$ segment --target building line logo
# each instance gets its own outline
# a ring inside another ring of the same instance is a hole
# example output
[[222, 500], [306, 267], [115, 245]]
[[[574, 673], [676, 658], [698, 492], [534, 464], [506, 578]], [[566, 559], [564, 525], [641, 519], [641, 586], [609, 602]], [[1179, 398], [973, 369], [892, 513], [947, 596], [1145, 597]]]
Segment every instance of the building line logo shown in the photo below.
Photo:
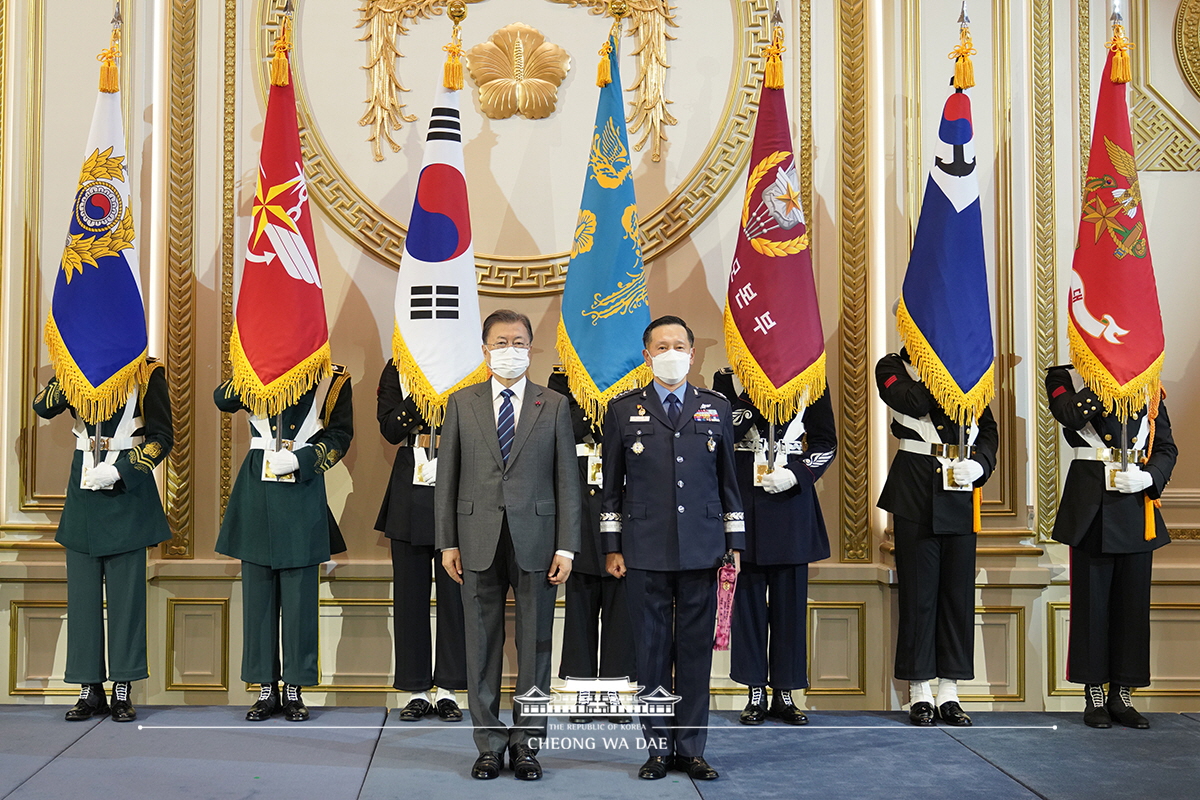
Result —
[[675, 705], [681, 698], [660, 686], [647, 694], [639, 694], [644, 687], [629, 681], [627, 677], [578, 679], [567, 677], [563, 687], [552, 689], [551, 695], [536, 686], [525, 693], [513, 698], [514, 703], [520, 703], [522, 715], [534, 716], [608, 717], [622, 715], [655, 716], [674, 716]]

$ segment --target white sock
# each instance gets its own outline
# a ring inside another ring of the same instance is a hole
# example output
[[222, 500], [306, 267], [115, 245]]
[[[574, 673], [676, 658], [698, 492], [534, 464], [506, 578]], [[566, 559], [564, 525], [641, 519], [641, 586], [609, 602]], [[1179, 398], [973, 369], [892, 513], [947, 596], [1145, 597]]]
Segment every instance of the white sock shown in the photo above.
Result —
[[423, 700], [427, 702], [431, 702], [429, 693], [427, 690], [422, 692], [412, 692], [410, 698], [410, 702], [417, 699]]
[[910, 695], [910, 703], [914, 705], [920, 702], [926, 702], [932, 704], [933, 697], [929, 680], [923, 680], [919, 681], [909, 681]]
[[939, 678], [938, 682], [937, 701], [939, 705], [949, 702], [959, 702], [957, 690], [957, 680], [951, 679]]
[[444, 699], [448, 699], [457, 703], [456, 691], [439, 687], [437, 690], [435, 702], [440, 701]]

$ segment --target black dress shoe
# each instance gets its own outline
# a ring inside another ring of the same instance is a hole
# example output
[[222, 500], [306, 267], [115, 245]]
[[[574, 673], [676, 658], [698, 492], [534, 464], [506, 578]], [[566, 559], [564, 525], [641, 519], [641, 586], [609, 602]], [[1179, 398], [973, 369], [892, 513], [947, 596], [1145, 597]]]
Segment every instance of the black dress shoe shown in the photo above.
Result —
[[777, 691], [773, 693], [771, 706], [768, 712], [768, 716], [793, 725], [804, 725], [808, 723], [808, 717], [791, 701], [790, 692], [784, 693]]
[[1129, 687], [1114, 684], [1110, 686], [1110, 691], [1105, 705], [1111, 718], [1123, 726], [1136, 729], [1146, 729], [1150, 728], [1149, 721], [1132, 707]]
[[516, 779], [530, 781], [537, 780], [542, 777], [542, 768], [536, 757], [535, 751], [523, 744], [514, 744], [510, 746], [509, 757], [510, 765], [514, 772]]
[[434, 713], [435, 709], [433, 705], [426, 700], [418, 698], [414, 698], [401, 710], [398, 716], [400, 721], [409, 722], [418, 721], [429, 714]]
[[476, 779], [483, 780], [487, 780], [494, 779], [498, 777], [503, 764], [503, 752], [489, 751], [480, 754], [474, 763], [471, 772], [471, 776]]
[[567, 721], [571, 724], [589, 724], [593, 722], [594, 718], [589, 717], [573, 716], [569, 716]]
[[1103, 729], [1111, 728], [1111, 717], [1105, 703], [1103, 687], [1098, 684], [1086, 684], [1084, 691], [1085, 700], [1084, 723], [1089, 727]]
[[81, 689], [79, 698], [74, 706], [66, 712], [64, 717], [66, 721], [83, 721], [89, 719], [93, 716], [106, 714], [110, 711], [104, 689], [101, 684], [84, 684]]
[[972, 721], [969, 715], [965, 713], [957, 701], [950, 701], [941, 704], [937, 708], [937, 717], [948, 725], [962, 727], [972, 726]]
[[613, 724], [631, 724], [633, 720], [631, 716], [623, 715], [616, 716], [609, 716], [608, 721]]
[[[463, 714], [460, 708], [456, 702], [448, 697], [437, 701], [436, 706], [437, 714], [440, 720], [448, 722], [459, 722], [463, 720]], [[400, 717], [403, 718], [403, 711]]]
[[114, 682], [111, 704], [111, 718], [116, 722], [129, 722], [135, 720], [137, 715], [136, 710], [132, 705], [130, 700], [131, 682]]
[[285, 684], [282, 709], [285, 720], [294, 722], [307, 721], [310, 717], [310, 713], [301, 696], [301, 687], [290, 684]]
[[260, 684], [260, 697], [248, 711], [246, 715], [246, 721], [265, 721], [281, 710], [281, 702], [278, 684]]
[[654, 780], [665, 778], [667, 773], [673, 766], [673, 758], [670, 756], [650, 756], [647, 760], [639, 769], [637, 775], [639, 779]]
[[930, 702], [921, 702], [913, 703], [909, 712], [909, 719], [910, 723], [917, 726], [926, 727], [934, 726], [934, 707]]
[[719, 773], [708, 764], [702, 756], [691, 757], [681, 757], [677, 755], [674, 760], [675, 768], [686, 773], [692, 780], [713, 780], [719, 778]]
[[767, 713], [765, 687], [751, 687], [747, 704], [739, 716], [739, 723], [746, 725], [759, 725], [764, 723], [767, 717]]

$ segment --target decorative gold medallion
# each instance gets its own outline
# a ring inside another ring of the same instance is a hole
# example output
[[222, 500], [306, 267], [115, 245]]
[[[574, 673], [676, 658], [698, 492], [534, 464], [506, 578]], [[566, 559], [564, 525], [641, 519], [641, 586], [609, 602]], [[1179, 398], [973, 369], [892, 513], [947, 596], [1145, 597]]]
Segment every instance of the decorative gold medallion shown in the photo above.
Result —
[[489, 118], [504, 119], [518, 114], [529, 119], [543, 119], [554, 112], [557, 101], [557, 90], [570, 68], [570, 56], [562, 47], [546, 41], [542, 33], [524, 23], [514, 23], [494, 32], [487, 42], [472, 47], [467, 54], [469, 73], [479, 89], [481, 108]]
[[644, 452], [644, 445], [639, 438], [632, 446], [631, 448], [634, 454], [638, 454], [639, 455]]
[[714, 440], [710, 437], [707, 442], [707, 447], [710, 452], [715, 452], [716, 448], [716, 444]]

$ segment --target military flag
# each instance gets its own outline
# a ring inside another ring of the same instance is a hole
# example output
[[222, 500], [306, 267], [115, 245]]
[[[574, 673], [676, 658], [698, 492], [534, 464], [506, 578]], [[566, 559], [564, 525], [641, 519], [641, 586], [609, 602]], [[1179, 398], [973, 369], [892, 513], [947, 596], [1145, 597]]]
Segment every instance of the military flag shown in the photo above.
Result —
[[1127, 102], [1128, 44], [1118, 15], [1114, 15], [1114, 31], [1100, 88], [1085, 182], [1080, 225], [1068, 293], [1068, 337], [1072, 364], [1108, 409], [1123, 419], [1158, 398], [1164, 353], [1164, 334], [1134, 153]]
[[619, 72], [618, 49], [621, 19], [618, 15], [602, 50], [598, 83], [601, 87], [583, 193], [573, 241], [557, 334], [557, 347], [572, 393], [590, 419], [599, 423], [609, 400], [620, 393], [647, 383], [652, 377], [641, 356], [643, 331], [650, 321], [636, 201]]
[[110, 417], [126, 404], [130, 393], [146, 379], [147, 329], [140, 279], [118, 72], [121, 19], [119, 13], [114, 18], [111, 46], [101, 53], [101, 81], [61, 262], [55, 277], [51, 310], [45, 325], [44, 337], [55, 373], [68, 400], [86, 422], [95, 424]]
[[233, 385], [253, 414], [259, 416], [278, 415], [331, 372], [331, 358], [321, 279], [316, 257], [308, 192], [304, 175], [294, 88], [290, 76], [290, 21], [286, 17], [271, 66], [271, 82], [255, 194], [252, 206], [252, 224], [237, 300], [230, 350], [233, 373]]
[[766, 50], [767, 60], [751, 152], [751, 169], [747, 183], [734, 258], [731, 267], [724, 314], [724, 328], [728, 360], [756, 407], [773, 423], [786, 422], [821, 396], [826, 387], [826, 357], [796, 158], [791, 137], [782, 73], [783, 32], [782, 17], [775, 11], [772, 43]]

